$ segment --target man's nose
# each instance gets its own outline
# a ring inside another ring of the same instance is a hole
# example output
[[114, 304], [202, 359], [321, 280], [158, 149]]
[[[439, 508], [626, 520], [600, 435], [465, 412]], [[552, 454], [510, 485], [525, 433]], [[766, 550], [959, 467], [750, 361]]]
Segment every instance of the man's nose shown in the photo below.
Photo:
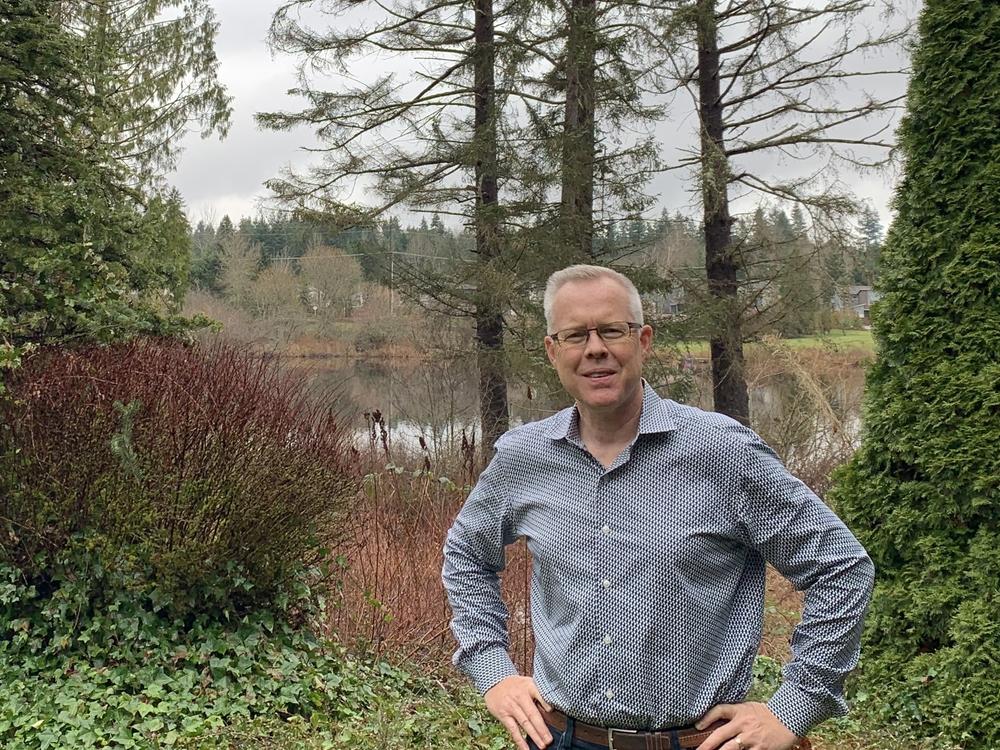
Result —
[[596, 357], [605, 356], [608, 352], [606, 344], [595, 328], [588, 331], [588, 338], [585, 347], [585, 356]]

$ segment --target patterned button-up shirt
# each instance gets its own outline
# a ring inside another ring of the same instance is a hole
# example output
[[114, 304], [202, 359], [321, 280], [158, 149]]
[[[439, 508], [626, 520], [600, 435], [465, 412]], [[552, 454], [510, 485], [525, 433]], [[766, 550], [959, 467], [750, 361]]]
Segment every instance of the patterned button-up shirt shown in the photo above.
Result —
[[533, 556], [531, 611], [536, 643], [533, 676], [544, 699], [577, 719], [606, 726], [651, 729], [691, 725], [716, 704], [741, 702], [751, 685], [753, 661], [762, 635], [766, 561], [806, 593], [802, 620], [792, 637], [792, 658], [768, 707], [792, 732], [803, 736], [817, 721], [846, 712], [841, 683], [857, 661], [861, 628], [875, 572], [866, 551], [834, 513], [800, 481], [794, 478], [753, 431], [726, 417], [662, 399], [646, 384], [637, 437], [607, 469], [588, 453], [580, 438], [577, 409], [568, 408], [547, 419], [514, 428], [498, 441], [496, 455], [477, 483], [447, 536], [443, 576], [453, 613], [452, 628], [459, 645], [454, 660], [482, 692], [517, 672], [508, 654], [507, 612], [501, 598], [498, 575], [504, 567], [505, 547], [523, 535]]

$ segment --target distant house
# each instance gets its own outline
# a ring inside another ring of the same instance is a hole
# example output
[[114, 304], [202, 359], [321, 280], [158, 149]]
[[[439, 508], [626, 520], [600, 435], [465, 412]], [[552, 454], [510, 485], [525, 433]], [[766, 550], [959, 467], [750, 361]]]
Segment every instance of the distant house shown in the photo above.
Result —
[[684, 317], [686, 298], [685, 291], [681, 288], [675, 288], [666, 293], [657, 293], [644, 295], [642, 300], [644, 311], [653, 315], [677, 319]]
[[763, 313], [779, 303], [779, 290], [775, 279], [751, 279], [740, 282], [738, 293], [740, 299], [746, 307], [747, 311], [750, 315]]
[[[310, 311], [315, 314], [322, 309], [328, 309], [334, 306], [336, 301], [315, 286], [309, 285], [304, 289], [303, 296], [305, 302]], [[349, 313], [350, 310], [357, 309], [364, 305], [365, 298], [362, 291], [355, 291], [350, 294], [349, 299], [344, 301], [345, 312]]]
[[860, 318], [866, 321], [870, 319], [870, 306], [882, 296], [870, 286], [862, 285], [850, 285], [835, 294], [832, 300], [833, 310], [851, 310]]

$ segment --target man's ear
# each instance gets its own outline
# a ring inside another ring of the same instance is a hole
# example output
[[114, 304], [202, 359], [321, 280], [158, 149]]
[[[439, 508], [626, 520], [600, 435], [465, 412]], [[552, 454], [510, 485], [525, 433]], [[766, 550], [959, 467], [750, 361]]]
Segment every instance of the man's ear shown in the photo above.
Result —
[[555, 350], [557, 346], [556, 342], [549, 336], [544, 336], [544, 343], [547, 355], [550, 362], [555, 367], [555, 357], [556, 355]]
[[651, 350], [653, 335], [653, 328], [648, 324], [641, 327], [639, 335], [640, 346], [644, 356], [649, 354]]

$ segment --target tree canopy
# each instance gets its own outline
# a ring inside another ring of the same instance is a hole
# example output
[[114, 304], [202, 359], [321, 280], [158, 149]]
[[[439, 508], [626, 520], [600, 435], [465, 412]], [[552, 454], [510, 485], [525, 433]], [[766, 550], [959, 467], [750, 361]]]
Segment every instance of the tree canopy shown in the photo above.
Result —
[[[1, 0], [0, 5], [0, 177], [0, 365], [13, 366], [33, 346], [56, 341], [109, 340], [138, 331], [167, 331], [183, 324], [173, 317], [189, 281], [189, 230], [178, 193], [153, 184], [154, 167], [168, 165], [187, 119], [208, 106], [201, 98], [188, 99], [204, 73], [182, 53], [187, 44], [209, 56], [216, 29], [210, 24], [187, 26], [185, 21], [158, 22], [163, 3], [71, 2], [56, 4], [42, 0]], [[222, 127], [229, 113], [214, 91], [213, 127]], [[122, 26], [112, 35], [117, 14], [131, 15], [140, 25]], [[92, 34], [93, 18], [100, 18], [101, 37]], [[156, 30], [141, 31], [142, 23]]]

